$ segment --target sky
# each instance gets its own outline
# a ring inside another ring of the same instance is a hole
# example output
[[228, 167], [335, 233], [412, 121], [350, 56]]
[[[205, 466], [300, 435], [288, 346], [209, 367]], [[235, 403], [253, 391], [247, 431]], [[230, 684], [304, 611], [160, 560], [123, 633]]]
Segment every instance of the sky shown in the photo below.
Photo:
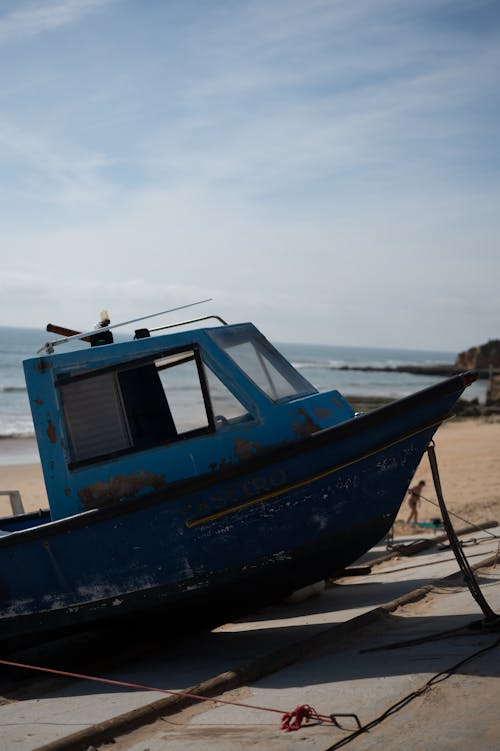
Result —
[[216, 313], [231, 322], [252, 321], [273, 341], [460, 351], [500, 336], [500, 2], [496, 0], [38, 0], [1, 0], [0, 15], [0, 325], [41, 327], [51, 322], [77, 329], [91, 329], [104, 307], [115, 323], [207, 298], [214, 301], [185, 312], [190, 315]]

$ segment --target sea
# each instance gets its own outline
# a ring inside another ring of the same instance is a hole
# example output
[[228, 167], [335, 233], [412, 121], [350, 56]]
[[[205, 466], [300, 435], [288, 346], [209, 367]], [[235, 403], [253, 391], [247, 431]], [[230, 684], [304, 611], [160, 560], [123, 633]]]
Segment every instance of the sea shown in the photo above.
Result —
[[[405, 373], [355, 370], [343, 370], [342, 367], [394, 367], [408, 365], [453, 365], [457, 353], [452, 352], [318, 345], [294, 343], [275, 343], [275, 345], [312, 384], [321, 391], [337, 389], [346, 397], [381, 397], [391, 399], [399, 398], [443, 380], [434, 376], [409, 374]], [[37, 352], [47, 340], [47, 333], [40, 329], [0, 327], [0, 465], [37, 461], [38, 457], [34, 440], [34, 430], [24, 378], [22, 363], [24, 359], [36, 356]], [[466, 398], [484, 402], [486, 385], [483, 381], [477, 382], [467, 389]]]

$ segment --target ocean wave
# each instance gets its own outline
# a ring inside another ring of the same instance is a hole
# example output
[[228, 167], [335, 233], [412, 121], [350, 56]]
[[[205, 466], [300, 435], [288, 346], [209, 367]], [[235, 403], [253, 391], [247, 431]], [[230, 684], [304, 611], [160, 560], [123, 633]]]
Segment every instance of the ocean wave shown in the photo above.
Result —
[[395, 371], [399, 369], [412, 368], [417, 368], [422, 369], [425, 367], [448, 367], [449, 363], [433, 361], [425, 361], [420, 362], [407, 360], [378, 360], [356, 361], [352, 360], [350, 361], [330, 361], [327, 367], [332, 370], [355, 370], [357, 369], [362, 370], [369, 369], [381, 371]]
[[426, 365], [441, 365], [441, 363], [431, 361], [421, 362], [405, 360], [383, 360], [327, 359], [329, 360], [293, 361], [292, 364], [298, 371], [316, 369], [335, 370], [352, 369], [350, 370], [371, 368], [376, 370], [385, 369], [393, 369]]
[[34, 426], [31, 418], [27, 415], [21, 415], [5, 415], [0, 418], [0, 438], [16, 439], [19, 438], [33, 438], [35, 435]]
[[330, 361], [305, 361], [307, 362], [299, 361], [291, 361], [291, 365], [298, 370], [313, 369], [329, 367], [330, 365]]
[[0, 440], [5, 439], [19, 439], [34, 438], [35, 434], [34, 430], [29, 428], [17, 430], [13, 428], [13, 429], [0, 429]]

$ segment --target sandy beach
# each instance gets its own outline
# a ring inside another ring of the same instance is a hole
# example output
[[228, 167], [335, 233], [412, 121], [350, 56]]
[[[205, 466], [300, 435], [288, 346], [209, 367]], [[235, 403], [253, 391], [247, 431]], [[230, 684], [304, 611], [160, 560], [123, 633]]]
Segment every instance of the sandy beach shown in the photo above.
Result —
[[[485, 418], [451, 419], [439, 428], [434, 437], [435, 447], [444, 498], [448, 509], [474, 523], [492, 520], [500, 520], [500, 418], [496, 417]], [[428, 457], [424, 455], [413, 481], [424, 480], [426, 484], [423, 490], [423, 495], [433, 501], [437, 501]], [[419, 521], [427, 521], [440, 516], [439, 509], [423, 499], [419, 509]], [[395, 532], [407, 534], [411, 528], [403, 522], [409, 517], [409, 508], [405, 500], [398, 516]], [[453, 519], [455, 527], [463, 526], [458, 519]]]
[[[40, 463], [32, 463], [37, 455], [36, 443], [34, 439], [3, 439], [0, 444], [0, 450], [2, 454], [2, 462], [0, 466], [0, 490], [20, 490], [25, 511], [30, 511], [47, 508], [48, 502]], [[10, 505], [8, 497], [0, 495], [0, 515], [10, 515]]]
[[[444, 496], [449, 509], [475, 523], [490, 520], [500, 520], [500, 418], [459, 419], [451, 420], [441, 426], [435, 436], [436, 451]], [[0, 467], [0, 489], [20, 490], [25, 509], [29, 511], [47, 507], [47, 500], [40, 466], [35, 464], [15, 464], [10, 442], [3, 442], [2, 450], [11, 452], [13, 463]], [[436, 500], [428, 458], [425, 455], [415, 475], [415, 481], [425, 480], [424, 495], [431, 500]], [[419, 511], [419, 521], [429, 521], [439, 515], [439, 510], [429, 502], [422, 501]], [[406, 534], [413, 529], [404, 523], [410, 512], [405, 502], [399, 514], [395, 532]], [[0, 496], [0, 514], [11, 513], [8, 498]], [[4, 459], [9, 460], [9, 453]]]

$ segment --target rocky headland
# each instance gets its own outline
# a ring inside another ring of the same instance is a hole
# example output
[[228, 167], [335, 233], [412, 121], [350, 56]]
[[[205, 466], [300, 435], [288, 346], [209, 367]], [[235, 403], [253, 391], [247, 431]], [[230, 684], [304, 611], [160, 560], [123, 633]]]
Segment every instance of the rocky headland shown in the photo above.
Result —
[[475, 369], [485, 371], [491, 375], [491, 371], [500, 370], [500, 340], [489, 340], [487, 343], [476, 346], [458, 354], [454, 366], [456, 370], [466, 370]]
[[[355, 366], [340, 366], [338, 370], [348, 370], [408, 373], [418, 375], [429, 375], [447, 377], [469, 370], [476, 370], [479, 379], [489, 379], [485, 405], [478, 405], [474, 399], [474, 404], [461, 400], [457, 411], [465, 416], [478, 416], [482, 414], [500, 414], [500, 340], [491, 340], [486, 343], [471, 348], [458, 354], [453, 365], [445, 364], [439, 365], [402, 365], [393, 367]], [[376, 397], [372, 398], [351, 398], [357, 408], [363, 411], [381, 406], [389, 400]]]
[[339, 366], [338, 370], [356, 370], [366, 372], [392, 372], [407, 373], [419, 375], [430, 375], [447, 377], [468, 370], [476, 370], [479, 378], [486, 379], [496, 376], [500, 376], [500, 340], [492, 340], [483, 344], [458, 354], [453, 365], [447, 364], [421, 365], [380, 366], [382, 367], [347, 365]]

